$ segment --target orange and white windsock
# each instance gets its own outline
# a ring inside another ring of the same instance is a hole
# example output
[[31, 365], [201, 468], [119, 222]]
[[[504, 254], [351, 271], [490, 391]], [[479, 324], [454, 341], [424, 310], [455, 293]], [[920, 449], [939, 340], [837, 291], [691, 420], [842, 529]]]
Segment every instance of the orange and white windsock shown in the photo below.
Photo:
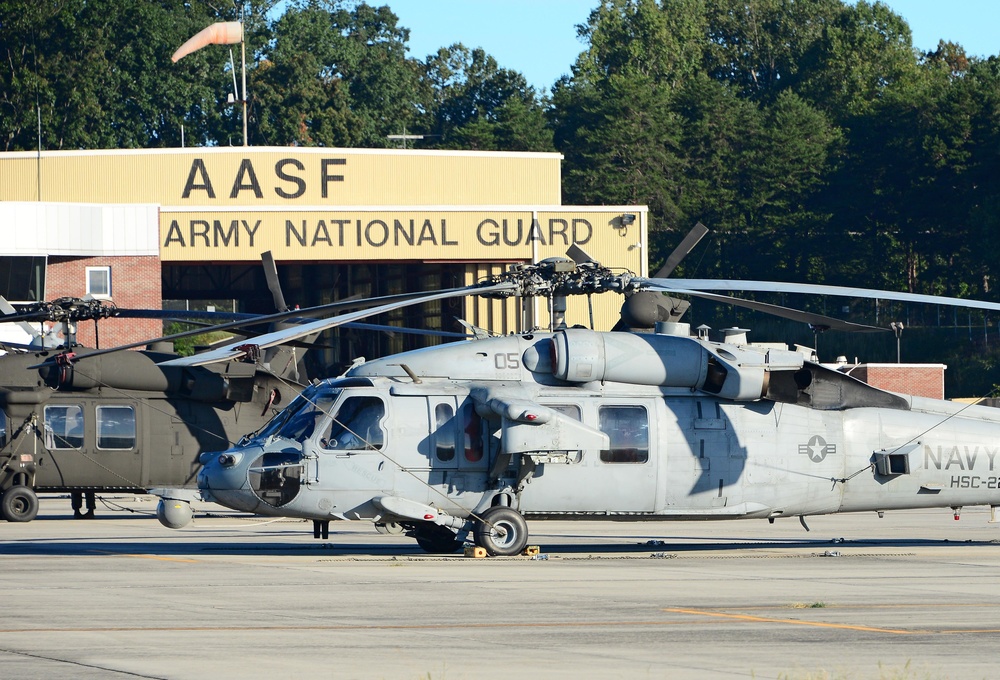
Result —
[[211, 44], [236, 44], [243, 41], [243, 28], [241, 22], [235, 21], [233, 22], [218, 22], [202, 30], [183, 44], [172, 56], [172, 61], [176, 62], [185, 56]]

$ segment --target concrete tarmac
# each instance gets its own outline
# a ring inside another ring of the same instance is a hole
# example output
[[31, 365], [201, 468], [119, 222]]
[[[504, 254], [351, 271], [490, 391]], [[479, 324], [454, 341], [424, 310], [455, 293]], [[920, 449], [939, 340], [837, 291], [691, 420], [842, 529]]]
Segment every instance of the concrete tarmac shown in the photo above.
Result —
[[947, 510], [811, 517], [808, 534], [795, 519], [693, 523], [531, 522], [532, 543], [541, 547], [539, 558], [427, 557], [410, 538], [378, 535], [368, 524], [333, 523], [329, 541], [313, 540], [310, 522], [254, 518], [203, 505], [193, 525], [181, 531], [166, 530], [154, 518], [155, 498], [111, 497], [92, 520], [72, 520], [68, 498], [44, 498], [39, 518], [28, 524], [0, 523], [0, 558], [5, 584], [0, 643], [0, 678], [34, 679], [405, 678], [429, 680], [475, 678], [922, 678], [991, 678], [997, 676], [997, 642], [1000, 637], [1000, 524], [989, 524], [988, 509], [967, 507], [957, 523]]

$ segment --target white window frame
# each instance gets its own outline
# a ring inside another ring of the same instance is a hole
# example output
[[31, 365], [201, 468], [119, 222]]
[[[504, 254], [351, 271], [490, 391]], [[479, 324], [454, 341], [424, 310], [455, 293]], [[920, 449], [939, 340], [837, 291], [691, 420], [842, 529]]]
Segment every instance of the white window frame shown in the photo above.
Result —
[[[112, 289], [111, 266], [96, 266], [94, 267], [86, 267], [86, 293], [94, 298], [103, 299], [112, 299]], [[91, 288], [91, 277], [92, 273], [104, 273], [107, 286], [107, 293], [95, 293]]]

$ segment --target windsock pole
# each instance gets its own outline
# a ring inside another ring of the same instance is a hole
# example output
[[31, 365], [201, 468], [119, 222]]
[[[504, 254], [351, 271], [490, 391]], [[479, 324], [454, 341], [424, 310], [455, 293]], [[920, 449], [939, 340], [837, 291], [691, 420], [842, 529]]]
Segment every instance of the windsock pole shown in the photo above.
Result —
[[232, 22], [218, 22], [202, 30], [183, 44], [172, 56], [172, 61], [175, 63], [185, 56], [211, 44], [233, 44], [240, 43], [241, 51], [242, 94], [241, 95], [243, 120], [243, 146], [248, 146], [247, 105], [247, 95], [245, 57], [245, 43], [242, 22], [236, 21]]

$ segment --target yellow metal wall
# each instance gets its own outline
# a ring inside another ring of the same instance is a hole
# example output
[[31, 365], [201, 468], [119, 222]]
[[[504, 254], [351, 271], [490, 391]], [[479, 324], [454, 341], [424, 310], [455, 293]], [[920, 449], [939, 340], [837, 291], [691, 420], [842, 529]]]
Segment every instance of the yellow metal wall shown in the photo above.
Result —
[[[469, 282], [502, 272], [511, 262], [535, 262], [561, 255], [575, 242], [604, 265], [646, 275], [646, 207], [588, 207], [560, 206], [560, 154], [452, 152], [397, 150], [270, 148], [196, 148], [190, 149], [0, 153], [0, 200], [97, 203], [151, 203], [160, 205], [159, 255], [164, 262], [253, 262], [267, 250], [283, 262], [374, 261], [466, 263]], [[527, 301], [527, 314], [522, 300], [492, 301], [473, 299], [466, 301], [466, 319], [501, 334], [549, 327], [547, 300]], [[608, 329], [617, 321], [621, 298], [607, 294], [593, 298], [595, 328]], [[591, 325], [586, 298], [570, 298], [567, 323]], [[635, 223], [623, 224], [622, 215], [632, 213]]]
[[82, 152], [0, 153], [0, 200], [106, 203], [156, 203], [175, 206], [280, 206], [290, 208], [311, 205], [492, 205], [523, 204], [558, 205], [560, 201], [560, 154], [350, 149], [231, 147], [151, 150], [115, 150]]

